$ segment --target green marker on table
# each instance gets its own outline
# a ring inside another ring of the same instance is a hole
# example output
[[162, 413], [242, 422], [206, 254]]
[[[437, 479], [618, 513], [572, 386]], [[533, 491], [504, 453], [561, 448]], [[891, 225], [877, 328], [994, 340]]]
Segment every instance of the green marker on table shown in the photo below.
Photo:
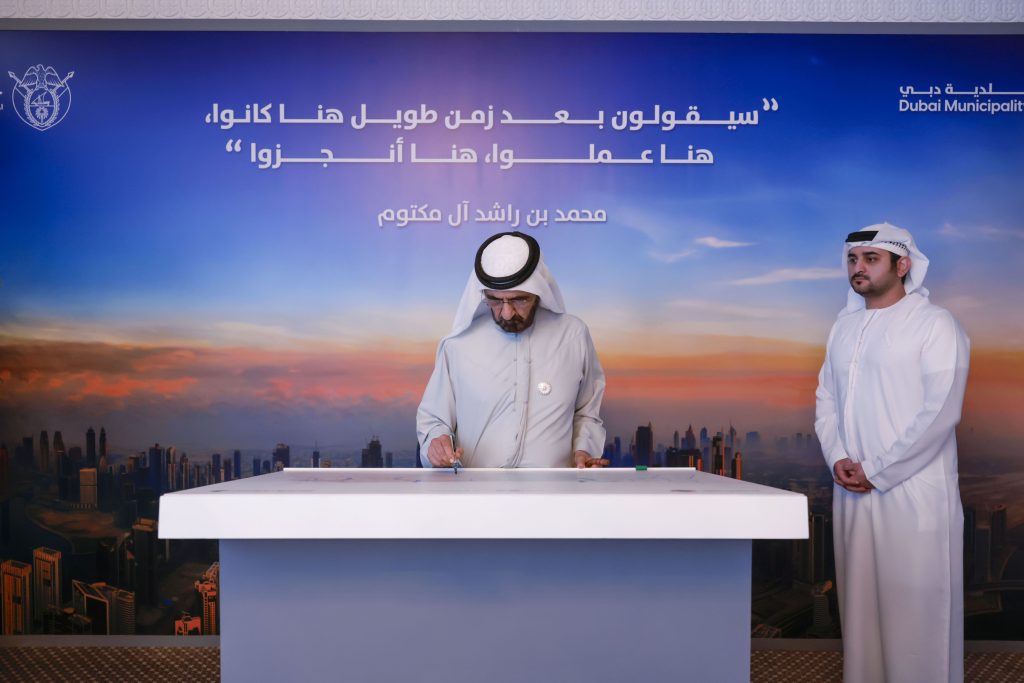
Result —
[[645, 465], [636, 465], [635, 468], [636, 471], [647, 471], [648, 467]]

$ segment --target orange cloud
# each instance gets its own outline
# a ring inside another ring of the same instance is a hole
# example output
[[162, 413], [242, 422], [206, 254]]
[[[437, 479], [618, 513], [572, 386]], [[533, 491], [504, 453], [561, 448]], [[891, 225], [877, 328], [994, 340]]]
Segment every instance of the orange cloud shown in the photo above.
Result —
[[174, 400], [198, 410], [215, 403], [246, 405], [260, 402], [317, 405], [325, 403], [348, 404], [367, 399], [383, 402], [417, 402], [431, 370], [432, 353], [377, 348], [334, 351], [277, 351], [251, 348], [153, 347], [114, 344], [41, 342], [36, 340], [4, 340], [0, 345], [6, 361], [2, 370], [9, 378], [5, 385], [9, 399], [19, 400], [42, 399], [52, 404], [64, 402], [77, 403], [91, 398], [112, 400], [120, 407], [135, 401]]
[[[57, 342], [0, 338], [0, 408], [33, 405], [52, 409], [86, 404], [96, 411], [142, 404], [202, 412], [215, 405], [286, 407], [294, 411], [335, 410], [367, 402], [409, 410], [417, 404], [433, 366], [433, 351], [415, 343], [403, 348], [392, 339], [366, 347], [308, 351], [182, 346], [147, 347], [139, 345]], [[732, 338], [675, 355], [602, 354], [607, 380], [606, 405], [628, 422], [656, 412], [684, 415], [705, 408], [719, 419], [741, 414], [760, 422], [785, 415], [794, 424], [805, 425], [812, 418], [816, 377], [824, 352], [820, 346], [768, 340]], [[964, 422], [977, 430], [998, 430], [1024, 436], [1019, 399], [1024, 392], [1024, 352], [976, 348], [973, 353]]]
[[604, 361], [608, 382], [607, 395], [618, 400], [677, 402], [703, 401], [717, 403], [732, 401], [769, 404], [794, 408], [812, 406], [818, 371], [823, 353], [813, 346], [779, 353], [708, 353], [679, 356], [610, 356]]

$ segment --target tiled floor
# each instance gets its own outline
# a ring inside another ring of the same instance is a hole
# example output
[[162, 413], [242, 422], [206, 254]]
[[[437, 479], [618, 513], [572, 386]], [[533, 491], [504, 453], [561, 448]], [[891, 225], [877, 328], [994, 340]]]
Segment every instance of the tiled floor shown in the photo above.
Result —
[[[842, 656], [840, 652], [789, 651], [756, 651], [752, 654], [751, 677], [752, 683], [842, 683]], [[1008, 653], [970, 652], [965, 655], [965, 683], [1024, 683], [1024, 653]]]
[[[220, 674], [219, 647], [123, 647], [115, 646], [93, 647], [20, 647], [0, 647], [0, 681], [15, 683], [110, 683], [121, 682], [190, 683], [217, 682]], [[841, 681], [842, 653], [830, 651], [763, 650], [752, 653], [751, 678], [753, 683], [828, 683]], [[976, 652], [967, 654], [965, 659], [966, 679], [967, 683], [1019, 683], [1024, 681], [1024, 653], [998, 653]]]
[[118, 683], [122, 682], [143, 683], [199, 683], [220, 681], [219, 648], [197, 647], [127, 647], [105, 646], [98, 647], [0, 647], [0, 680], [4, 683]]

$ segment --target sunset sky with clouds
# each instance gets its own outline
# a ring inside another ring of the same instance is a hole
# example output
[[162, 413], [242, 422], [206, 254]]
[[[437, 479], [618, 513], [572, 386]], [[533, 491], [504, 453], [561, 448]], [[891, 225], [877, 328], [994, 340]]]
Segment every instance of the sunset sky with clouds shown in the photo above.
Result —
[[[532, 229], [565, 293], [568, 309], [589, 323], [609, 379], [605, 413], [611, 435], [629, 437], [636, 425], [653, 419], [660, 442], [689, 423], [783, 432], [810, 430], [814, 387], [825, 337], [848, 288], [839, 260], [845, 233], [884, 219], [910, 229], [932, 263], [926, 285], [961, 320], [975, 344], [967, 418], [980, 429], [1007, 429], [1020, 439], [1024, 319], [1017, 313], [1024, 289], [1024, 114], [915, 114], [898, 111], [901, 86], [989, 85], [1024, 91], [1021, 37], [600, 34], [263, 34], [266, 43], [241, 34], [14, 32], [0, 35], [0, 66], [20, 73], [43, 57], [62, 73], [73, 70], [71, 111], [60, 125], [42, 134], [23, 123], [9, 105], [0, 113], [0, 166], [7, 198], [0, 241], [0, 438], [10, 441], [46, 428], [76, 433], [105, 422], [114, 444], [128, 451], [158, 440], [208, 450], [316, 441], [351, 451], [381, 433], [396, 451], [413, 448], [412, 416], [482, 239], [500, 225], [377, 227], [380, 211], [426, 203], [447, 213], [458, 205], [605, 209], [606, 224], [554, 224]], [[759, 125], [732, 130], [713, 125], [619, 131], [580, 125], [448, 130], [439, 124], [401, 132], [389, 127], [241, 125], [227, 131], [203, 122], [213, 103], [242, 110], [246, 103], [284, 102], [297, 115], [310, 115], [321, 102], [350, 114], [362, 103], [382, 117], [397, 108], [508, 109], [519, 117], [549, 118], [560, 108], [581, 119], [625, 109], [699, 109], [707, 120], [758, 109]], [[440, 156], [453, 144], [484, 150], [497, 143], [522, 156], [584, 157], [590, 142], [629, 158], [645, 149], [703, 147], [715, 153], [713, 166], [525, 165], [503, 170], [493, 166], [291, 166], [262, 170], [224, 146], [231, 138], [309, 155], [326, 146], [351, 155], [382, 156], [399, 135]], [[762, 98], [777, 98], [779, 111], [761, 110]]]

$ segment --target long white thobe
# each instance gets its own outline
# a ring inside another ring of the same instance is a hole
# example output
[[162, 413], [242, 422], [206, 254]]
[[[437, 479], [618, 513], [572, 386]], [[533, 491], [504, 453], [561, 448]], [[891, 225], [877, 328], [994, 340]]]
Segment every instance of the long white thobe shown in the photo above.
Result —
[[435, 367], [417, 412], [417, 432], [424, 466], [431, 466], [425, 455], [431, 441], [438, 436], [455, 435], [456, 445], [463, 448], [462, 465], [469, 467], [564, 467], [573, 464], [573, 452], [579, 449], [599, 458], [603, 451], [606, 434], [599, 412], [606, 382], [586, 325], [579, 318], [538, 308], [533, 324], [522, 333], [507, 333], [500, 329], [487, 314], [477, 317], [466, 331], [440, 342]]
[[960, 418], [969, 360], [969, 339], [949, 312], [931, 304], [926, 296], [914, 291], [890, 307], [841, 313], [830, 334], [825, 361], [819, 376], [815, 427], [830, 469], [844, 457], [860, 463], [875, 489], [863, 494], [850, 493], [836, 483], [833, 496], [835, 551], [844, 652], [844, 682], [873, 683], [963, 681], [963, 596], [962, 555], [963, 517], [958, 482], [955, 427]]

